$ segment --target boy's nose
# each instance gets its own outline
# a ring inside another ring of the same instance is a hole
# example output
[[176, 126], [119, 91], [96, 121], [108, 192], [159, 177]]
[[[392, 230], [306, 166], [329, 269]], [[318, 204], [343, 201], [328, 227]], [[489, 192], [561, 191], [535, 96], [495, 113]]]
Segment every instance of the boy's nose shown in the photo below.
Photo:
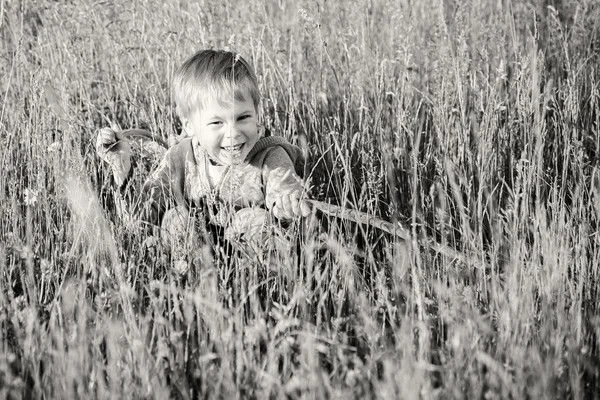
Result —
[[229, 129], [227, 131], [225, 138], [225, 140], [233, 140], [237, 138], [241, 134], [240, 130], [235, 127], [230, 125]]

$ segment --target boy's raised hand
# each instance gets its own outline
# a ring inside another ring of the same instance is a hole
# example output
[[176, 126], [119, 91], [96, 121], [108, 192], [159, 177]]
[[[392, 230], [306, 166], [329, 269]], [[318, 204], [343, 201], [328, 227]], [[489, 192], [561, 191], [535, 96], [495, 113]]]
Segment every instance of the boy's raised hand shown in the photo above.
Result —
[[311, 211], [311, 209], [308, 203], [302, 199], [302, 191], [298, 190], [277, 198], [272, 209], [273, 215], [279, 219], [286, 220], [290, 220], [300, 216], [305, 217], [309, 215]]
[[99, 130], [96, 142], [96, 151], [99, 157], [110, 165], [112, 169], [115, 181], [119, 186], [123, 184], [128, 174], [131, 167], [131, 147], [129, 142], [122, 133], [118, 125], [113, 124], [110, 128], [106, 127]]

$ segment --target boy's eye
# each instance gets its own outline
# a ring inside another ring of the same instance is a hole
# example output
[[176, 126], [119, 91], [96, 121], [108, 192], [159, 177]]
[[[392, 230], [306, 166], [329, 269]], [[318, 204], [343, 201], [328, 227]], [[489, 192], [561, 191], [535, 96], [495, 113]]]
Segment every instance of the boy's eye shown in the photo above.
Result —
[[238, 120], [242, 120], [250, 118], [250, 115], [243, 115], [239, 117], [238, 116]]
[[211, 123], [210, 121], [208, 125], [220, 125], [223, 123], [220, 121], [212, 121]]

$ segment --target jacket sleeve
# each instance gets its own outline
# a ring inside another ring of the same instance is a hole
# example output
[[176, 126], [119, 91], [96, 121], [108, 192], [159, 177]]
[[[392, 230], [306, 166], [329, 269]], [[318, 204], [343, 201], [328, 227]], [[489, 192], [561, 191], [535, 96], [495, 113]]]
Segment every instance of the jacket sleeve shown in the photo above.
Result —
[[101, 162], [98, 172], [98, 179], [100, 183], [99, 190], [99, 195], [102, 206], [112, 214], [122, 220], [128, 219], [131, 215], [131, 208], [134, 201], [139, 195], [139, 192], [143, 182], [138, 176], [143, 176], [144, 171], [140, 171], [139, 161], [134, 153], [131, 158], [131, 167], [123, 183], [119, 185], [116, 182], [111, 168], [108, 164]]
[[296, 191], [304, 191], [303, 183], [299, 176], [295, 173], [294, 163], [290, 157], [289, 153], [281, 146], [273, 146], [268, 152], [264, 159], [262, 171], [263, 181], [265, 192], [265, 205], [267, 209], [272, 209], [275, 202], [279, 197], [290, 194]]
[[163, 159], [158, 166], [150, 175], [146, 180], [133, 206], [133, 214], [136, 219], [155, 225], [160, 225], [163, 216], [165, 211], [177, 205], [185, 205], [183, 190], [184, 171], [177, 153], [171, 148], [165, 155]]

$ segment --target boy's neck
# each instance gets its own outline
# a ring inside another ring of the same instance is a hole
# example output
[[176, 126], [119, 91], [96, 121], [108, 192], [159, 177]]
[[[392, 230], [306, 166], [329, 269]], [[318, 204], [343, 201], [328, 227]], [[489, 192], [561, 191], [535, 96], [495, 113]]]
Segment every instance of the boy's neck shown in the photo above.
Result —
[[227, 166], [219, 164], [214, 164], [209, 161], [207, 164], [207, 172], [210, 184], [213, 188], [218, 188], [221, 184], [224, 175], [227, 170]]

